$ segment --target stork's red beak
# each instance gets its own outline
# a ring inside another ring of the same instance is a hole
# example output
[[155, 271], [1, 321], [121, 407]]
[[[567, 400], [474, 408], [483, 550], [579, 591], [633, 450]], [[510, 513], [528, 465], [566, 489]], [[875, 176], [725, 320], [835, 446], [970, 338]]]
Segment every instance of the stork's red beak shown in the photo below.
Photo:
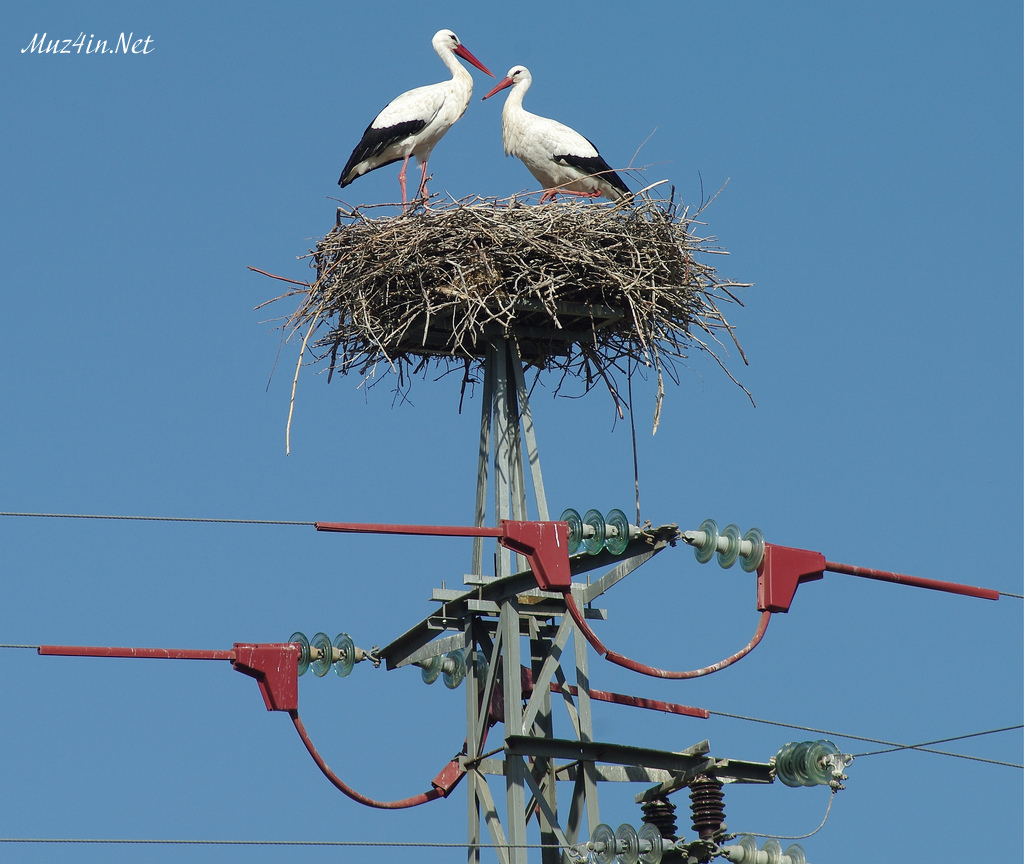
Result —
[[495, 77], [492, 72], [485, 67], [464, 45], [460, 44], [453, 49], [455, 54], [469, 62], [482, 71], [491, 77]]
[[489, 92], [483, 97], [481, 101], [485, 100], [506, 88], [511, 86], [515, 83], [511, 77], [505, 77]]

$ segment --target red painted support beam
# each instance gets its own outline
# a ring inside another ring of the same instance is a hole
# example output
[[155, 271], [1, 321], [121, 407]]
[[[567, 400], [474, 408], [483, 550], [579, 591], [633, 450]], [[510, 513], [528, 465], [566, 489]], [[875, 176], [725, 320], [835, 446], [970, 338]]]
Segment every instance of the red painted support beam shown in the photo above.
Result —
[[38, 654], [56, 656], [79, 656], [125, 658], [162, 659], [219, 660], [235, 660], [234, 650], [203, 650], [181, 649], [141, 648], [87, 646], [67, 646], [43, 645], [38, 647]]
[[[593, 700], [663, 712], [706, 719], [710, 718], [710, 713], [707, 709], [640, 697], [599, 690], [588, 690], [589, 696]], [[553, 693], [561, 693], [563, 689], [561, 685], [556, 682], [551, 682], [550, 688]], [[578, 696], [578, 687], [569, 685], [565, 688], [573, 696]]]
[[999, 594], [996, 590], [914, 576], [888, 571], [867, 568], [827, 561], [822, 553], [765, 543], [765, 557], [758, 569], [758, 608], [763, 611], [788, 612], [798, 586], [805, 582], [821, 579], [825, 572], [838, 573], [990, 600], [999, 600]]
[[315, 522], [317, 531], [350, 533], [398, 534], [431, 536], [496, 537], [507, 548], [527, 557], [539, 587], [543, 590], [566, 591], [572, 586], [568, 552], [568, 524], [564, 522], [537, 522], [502, 520], [499, 527], [442, 526]]
[[294, 643], [235, 643], [232, 650], [211, 650], [49, 645], [38, 646], [39, 655], [120, 658], [188, 660], [230, 660], [234, 669], [256, 679], [268, 710], [287, 711], [296, 710], [298, 705], [297, 672], [299, 646]]
[[833, 572], [918, 587], [982, 599], [999, 600], [999, 592], [995, 590], [962, 584], [930, 579], [897, 573], [825, 561], [825, 570]]

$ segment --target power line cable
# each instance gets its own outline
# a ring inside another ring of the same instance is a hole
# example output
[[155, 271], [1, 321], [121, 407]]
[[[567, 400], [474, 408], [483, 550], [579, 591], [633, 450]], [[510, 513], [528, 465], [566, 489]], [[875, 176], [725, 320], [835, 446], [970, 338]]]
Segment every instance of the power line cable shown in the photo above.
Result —
[[912, 749], [924, 752], [1020, 769], [1024, 769], [1024, 764], [1013, 763], [946, 751], [931, 749], [926, 744], [939, 743], [1024, 728], [1023, 724], [943, 739], [923, 744], [910, 745], [830, 730], [724, 712], [709, 710], [709, 714], [747, 721], [810, 732], [835, 737], [881, 744], [892, 749], [862, 754], [860, 755], [875, 755], [879, 753], [894, 752], [901, 750]]
[[1018, 730], [1024, 727], [1021, 725], [1016, 725], [980, 732], [972, 733], [946, 738], [929, 741], [916, 745], [909, 745], [893, 746], [888, 749], [874, 751], [858, 754], [854, 754], [856, 758], [894, 752], [909, 749], [919, 749], [936, 744], [944, 743], [1008, 731]]
[[309, 521], [267, 520], [215, 518], [114, 515], [22, 512], [0, 512], [0, 517], [23, 517], [112, 520], [131, 521], [184, 522], [271, 525], [315, 526], [315, 522]]
[[562, 848], [559, 844], [482, 844], [404, 841], [298, 841], [276, 840], [209, 840], [175, 839], [97, 838], [0, 838], [0, 844], [37, 844], [149, 845], [236, 846], [317, 847], [377, 847], [479, 849], [529, 849]]

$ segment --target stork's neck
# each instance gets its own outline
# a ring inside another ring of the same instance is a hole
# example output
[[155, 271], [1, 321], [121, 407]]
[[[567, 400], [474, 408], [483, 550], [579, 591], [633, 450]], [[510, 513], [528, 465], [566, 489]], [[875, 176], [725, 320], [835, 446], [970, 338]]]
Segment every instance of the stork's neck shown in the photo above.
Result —
[[506, 99], [503, 109], [503, 116], [515, 112], [524, 112], [522, 103], [525, 95], [532, 83], [530, 79], [521, 79], [513, 85]]
[[452, 79], [468, 86], [471, 93], [472, 87], [472, 76], [455, 55], [453, 51], [448, 48], [437, 51], [441, 59], [452, 74]]

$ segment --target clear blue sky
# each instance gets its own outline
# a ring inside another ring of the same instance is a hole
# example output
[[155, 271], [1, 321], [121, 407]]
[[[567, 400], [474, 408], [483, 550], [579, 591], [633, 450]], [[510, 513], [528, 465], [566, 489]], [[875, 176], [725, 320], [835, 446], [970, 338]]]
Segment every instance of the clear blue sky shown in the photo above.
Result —
[[[0, 511], [467, 524], [472, 519], [479, 398], [458, 414], [458, 381], [415, 381], [409, 403], [307, 370], [301, 379], [289, 457], [283, 439], [295, 345], [280, 346], [271, 318], [290, 309], [253, 310], [281, 290], [247, 265], [302, 279], [310, 272], [296, 259], [333, 225], [338, 173], [368, 122], [398, 92], [445, 76], [428, 42], [447, 26], [497, 75], [522, 62], [534, 73], [527, 108], [578, 128], [618, 168], [640, 151], [647, 183], [668, 177], [687, 202], [730, 183], [704, 216], [731, 257], [717, 262], [724, 276], [755, 283], [732, 316], [751, 366], [731, 365], [758, 401], [755, 409], [712, 363], [697, 355], [668, 392], [659, 433], [651, 438], [652, 384], [635, 388], [643, 516], [694, 528], [705, 517], [761, 528], [772, 542], [819, 550], [834, 560], [1022, 593], [1022, 15], [1020, 3], [559, 3], [5, 3], [0, 56], [0, 279]], [[218, 664], [43, 658], [30, 651], [2, 650], [2, 837], [463, 841], [466, 793], [398, 815], [367, 810], [335, 793], [308, 758], [284, 715], [266, 713], [254, 682]], [[430, 589], [458, 584], [471, 559], [464, 541], [326, 536], [305, 528], [0, 518], [0, 642], [226, 648], [236, 641], [283, 641], [295, 630], [349, 632], [360, 646], [383, 645], [431, 611]], [[760, 649], [734, 668], [695, 683], [643, 680], [593, 659], [595, 687], [911, 744], [1022, 722], [1022, 602], [971, 600], [835, 575], [801, 588], [790, 615], [776, 616]], [[946, 861], [966, 847], [994, 861], [1020, 858], [1022, 771], [914, 752], [858, 758], [822, 832], [802, 842], [811, 862]], [[329, 763], [358, 790], [385, 799], [419, 792], [463, 742], [464, 693], [424, 687], [415, 671], [359, 668], [347, 679], [301, 679], [301, 714]], [[664, 667], [687, 668], [713, 662], [744, 644], [757, 621], [752, 577], [700, 564], [683, 548], [668, 551], [603, 598], [608, 646]], [[632, 507], [632, 458], [627, 424], [615, 424], [606, 395], [556, 401], [542, 386], [533, 401], [551, 509]], [[474, 102], [431, 159], [434, 192], [504, 196], [532, 186], [528, 172], [500, 148], [500, 98], [481, 104], [490, 81], [477, 73]], [[606, 706], [595, 718], [597, 738], [677, 750], [709, 737], [715, 755], [765, 761], [800, 732], [719, 717], [701, 721]], [[337, 861], [338, 850], [26, 845], [2, 849], [17, 861]], [[784, 835], [810, 832], [824, 816], [827, 792], [778, 786], [727, 790], [731, 828]], [[149, 54], [36, 56], [21, 51], [44, 30], [52, 38], [152, 36]], [[1018, 731], [943, 745], [960, 753], [1021, 763], [1022, 735]], [[397, 167], [384, 168], [343, 191], [349, 204], [396, 200]], [[633, 786], [603, 793], [603, 820], [639, 823]], [[459, 850], [341, 852], [342, 859], [459, 861]], [[836, 737], [850, 753], [877, 749]]]

